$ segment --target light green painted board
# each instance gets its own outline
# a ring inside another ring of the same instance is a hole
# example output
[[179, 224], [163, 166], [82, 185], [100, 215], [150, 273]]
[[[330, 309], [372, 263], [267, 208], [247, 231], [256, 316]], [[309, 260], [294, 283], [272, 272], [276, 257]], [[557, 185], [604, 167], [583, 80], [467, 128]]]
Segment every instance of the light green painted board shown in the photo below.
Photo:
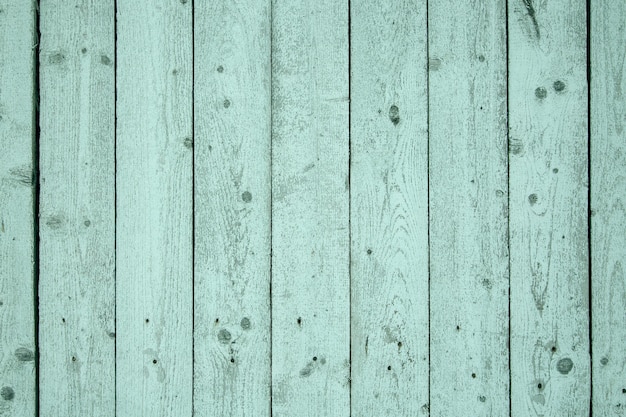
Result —
[[592, 409], [594, 417], [608, 417], [626, 414], [626, 271], [626, 135], [623, 130], [626, 125], [626, 102], [622, 92], [626, 87], [625, 65], [626, 51], [626, 2], [604, 0], [591, 3], [591, 102], [590, 172], [591, 178], [591, 215], [592, 297], [593, 397]]
[[318, 1], [295, 0], [290, 2], [274, 1], [272, 15], [272, 239], [272, 397], [273, 417], [305, 416], [328, 417], [349, 416], [350, 364], [349, 258], [348, 129], [348, 1]]
[[507, 226], [506, 57], [506, 23], [505, 4], [498, 0], [458, 3], [452, 8], [444, 2], [429, 2], [428, 19], [429, 50], [429, 167], [430, 213], [430, 310], [431, 394], [430, 415], [436, 417], [459, 416], [504, 416], [509, 414], [508, 332], [508, 292], [509, 288]]
[[588, 192], [587, 151], [586, 12], [584, 2], [569, 0], [545, 2], [509, 0], [509, 118], [511, 295], [511, 340], [512, 416], [585, 416], [589, 414], [590, 392], [589, 341], [587, 196]]
[[192, 151], [192, 17], [191, 2], [184, 0], [117, 2], [117, 15], [117, 273], [116, 298], [117, 316], [117, 416], [190, 416], [192, 412], [192, 378], [193, 374], [192, 341], [193, 282], [192, 239], [193, 156]]
[[0, 87], [0, 344], [0, 414], [18, 417], [35, 417], [36, 397], [36, 375], [34, 295], [34, 208], [33, 204], [35, 176], [33, 164], [35, 131], [34, 63], [36, 43], [34, 2], [18, 2], [7, 0], [0, 2]]
[[40, 5], [40, 199], [39, 347], [40, 351], [40, 415], [45, 416], [113, 416], [115, 403], [114, 274], [115, 217], [114, 204], [114, 18], [112, 1], [76, 1], [48, 0]]
[[270, 76], [270, 1], [241, 0], [232, 1], [196, 2], [194, 13], [195, 20], [194, 43], [194, 84], [195, 230], [194, 413], [199, 416], [234, 416], [269, 417], [270, 413], [270, 254], [270, 168], [270, 137], [271, 117]]
[[351, 159], [350, 182], [351, 208], [351, 253], [352, 387], [351, 400], [352, 416], [374, 415], [415, 416], [428, 415], [429, 388], [428, 365], [428, 223], [427, 106], [426, 1], [410, 0], [393, 3], [363, 0], [351, 2]]

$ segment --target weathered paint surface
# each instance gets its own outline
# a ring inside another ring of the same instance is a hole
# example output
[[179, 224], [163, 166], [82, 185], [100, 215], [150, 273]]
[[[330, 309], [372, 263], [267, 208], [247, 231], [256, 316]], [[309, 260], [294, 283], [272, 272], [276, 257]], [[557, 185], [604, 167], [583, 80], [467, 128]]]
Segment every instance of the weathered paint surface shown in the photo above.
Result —
[[590, 210], [591, 217], [592, 303], [592, 354], [593, 387], [592, 408], [593, 416], [606, 417], [626, 414], [626, 132], [626, 100], [623, 94], [626, 84], [625, 60], [626, 56], [626, 3], [606, 0], [594, 2], [591, 11], [591, 51], [590, 62], [592, 70], [591, 85], [591, 115], [590, 158], [591, 189]]
[[589, 415], [590, 397], [588, 212], [588, 142], [586, 56], [586, 12], [584, 2], [569, 0], [554, 2], [541, 2], [509, 0], [509, 149], [511, 289], [511, 350], [512, 416], [558, 416]]
[[432, 416], [494, 416], [507, 415], [509, 411], [508, 334], [508, 292], [509, 288], [507, 222], [508, 189], [507, 180], [506, 85], [505, 4], [498, 0], [460, 3], [452, 10], [443, 2], [429, 3], [429, 91], [430, 297], [430, 382], [431, 402], [430, 411]]
[[348, 2], [332, 0], [313, 2], [302, 0], [287, 2], [274, 0], [272, 11], [272, 300], [272, 405], [274, 417], [301, 416], [338, 417], [349, 416], [350, 375], [349, 230], [349, 194], [347, 185], [349, 164], [348, 111]]
[[115, 252], [114, 154], [115, 132], [115, 68], [113, 61], [115, 54], [113, 1], [99, 1], [87, 7], [63, 0], [44, 1], [40, 6], [40, 26], [41, 38], [39, 48], [40, 82], [40, 130], [39, 150], [40, 178], [39, 234], [40, 242], [39, 289], [40, 414], [48, 416], [115, 416], [115, 338], [109, 335], [115, 332], [114, 260]]
[[352, 381], [351, 402], [352, 415], [428, 415], [428, 260], [427, 69], [423, 62], [426, 52], [426, 1], [411, 0], [402, 2], [351, 1], [351, 114], [350, 121], [351, 143], [350, 193], [351, 201], [351, 328]]
[[270, 416], [270, 222], [270, 131], [271, 127], [270, 64], [270, 1], [220, 1], [196, 2], [194, 41], [194, 105], [195, 215], [194, 412], [200, 416]]
[[0, 408], [0, 415], [41, 416], [357, 416], [374, 415], [439, 416], [610, 416], [626, 414], [625, 347], [626, 149], [624, 107], [625, 5], [607, 0], [595, 2], [518, 0], [445, 3], [439, 0], [264, 1], [92, 1], [0, 2]]
[[116, 226], [116, 407], [118, 416], [190, 416], [192, 412], [193, 346], [193, 248], [192, 244], [193, 154], [188, 142], [192, 135], [192, 15], [191, 2], [168, 0], [160, 2], [117, 2], [117, 49]]
[[37, 42], [34, 7], [33, 2], [18, 2], [7, 0], [0, 2], [0, 414], [18, 417], [29, 417], [34, 415], [36, 406], [35, 337], [34, 292], [35, 226], [34, 209], [35, 181], [34, 147], [36, 131], [34, 85], [35, 55], [33, 47]]

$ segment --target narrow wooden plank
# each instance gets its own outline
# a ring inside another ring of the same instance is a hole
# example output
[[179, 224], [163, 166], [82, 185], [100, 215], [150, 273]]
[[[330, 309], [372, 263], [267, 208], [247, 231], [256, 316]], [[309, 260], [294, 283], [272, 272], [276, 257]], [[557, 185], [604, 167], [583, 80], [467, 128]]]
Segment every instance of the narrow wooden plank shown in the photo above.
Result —
[[184, 0], [118, 2], [117, 7], [117, 268], [117, 415], [122, 416], [190, 416], [192, 412], [192, 385], [193, 369], [192, 346], [193, 283], [192, 238], [193, 163], [192, 142], [192, 2]]
[[194, 413], [200, 416], [270, 416], [270, 247], [270, 200], [271, 196], [270, 159], [271, 98], [270, 93], [270, 1], [237, 0], [231, 1], [197, 2], [194, 11], [194, 85], [195, 221]]
[[351, 409], [354, 416], [377, 415], [413, 416], [428, 415], [429, 388], [428, 365], [428, 205], [427, 62], [426, 4], [425, 0], [404, 0], [393, 4], [370, 0], [351, 1], [351, 168], [350, 173], [351, 219], [351, 249], [352, 382]]
[[272, 153], [272, 243], [272, 404], [274, 417], [297, 416], [327, 416], [340, 417], [349, 415], [350, 363], [349, 283], [348, 118], [348, 1], [323, 0], [318, 2], [296, 0], [289, 2], [274, 1], [272, 13]]
[[431, 416], [505, 416], [509, 413], [508, 329], [508, 293], [509, 287], [507, 229], [506, 76], [506, 19], [505, 4], [497, 0], [456, 3], [453, 9], [444, 2], [429, 2], [428, 18], [429, 38], [429, 125], [430, 255], [431, 287], [430, 292]]
[[587, 151], [586, 15], [585, 2], [570, 0], [543, 2], [528, 0], [509, 0], [509, 115], [511, 298], [511, 342], [512, 416], [580, 416], [589, 414], [590, 392], [588, 293]]
[[626, 101], [622, 92], [626, 87], [626, 77], [624, 73], [626, 34], [626, 2], [604, 0], [591, 3], [591, 102], [590, 172], [591, 180], [591, 223], [592, 299], [593, 415], [599, 417], [623, 415], [626, 411], [626, 327], [623, 322], [626, 317], [626, 274], [625, 270], [626, 254], [626, 136], [624, 129], [626, 122]]
[[40, 414], [48, 416], [111, 416], [115, 415], [114, 262], [115, 229], [114, 206], [114, 51], [115, 47], [113, 1], [77, 1], [50, 0], [41, 3], [40, 16], [41, 41], [40, 48], [40, 256], [39, 306], [40, 376]]
[[34, 52], [36, 46], [35, 17], [34, 2], [0, 1], [0, 96], [0, 196], [0, 415], [9, 415], [19, 417], [35, 417], [36, 403], [35, 309], [33, 300], [34, 288], [34, 222], [33, 201], [34, 195], [33, 148], [35, 131]]

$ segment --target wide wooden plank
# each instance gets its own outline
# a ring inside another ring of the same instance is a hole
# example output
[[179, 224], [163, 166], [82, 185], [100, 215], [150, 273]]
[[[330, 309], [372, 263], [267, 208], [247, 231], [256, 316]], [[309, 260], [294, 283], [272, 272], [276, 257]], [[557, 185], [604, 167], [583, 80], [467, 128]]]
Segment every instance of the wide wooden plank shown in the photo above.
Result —
[[34, 2], [0, 1], [0, 89], [0, 185], [0, 414], [21, 417], [34, 417], [36, 408], [36, 379], [34, 277], [35, 218], [33, 205], [35, 176], [33, 162], [36, 124], [35, 120], [34, 63], [36, 42]]
[[113, 1], [80, 1], [49, 0], [40, 4], [40, 129], [40, 275], [39, 286], [40, 414], [47, 416], [115, 416], [115, 400], [114, 247], [115, 243], [114, 164], [114, 118], [115, 94], [114, 51], [115, 47]]
[[594, 417], [605, 417], [626, 414], [626, 328], [624, 321], [626, 317], [626, 227], [626, 135], [623, 130], [626, 125], [626, 100], [622, 92], [626, 87], [626, 78], [624, 65], [626, 57], [626, 2], [604, 0], [591, 3], [591, 76], [590, 119], [591, 126], [590, 148], [591, 206], [592, 318], [593, 395], [592, 410]]
[[506, 23], [505, 4], [497, 0], [458, 3], [452, 8], [444, 2], [429, 2], [428, 16], [429, 44], [429, 184], [430, 196], [430, 348], [431, 416], [506, 416], [509, 412], [508, 329], [508, 294], [509, 286], [507, 232], [506, 60]]
[[351, 133], [350, 195], [351, 199], [351, 243], [352, 391], [351, 400], [352, 416], [376, 415], [413, 416], [428, 415], [429, 387], [428, 364], [428, 181], [426, 0], [404, 0], [396, 3], [362, 0], [351, 2]]
[[270, 152], [271, 103], [270, 90], [270, 1], [237, 0], [229, 1], [197, 2], [194, 11], [194, 100], [195, 214], [194, 413], [200, 416], [270, 416], [270, 411], [270, 230], [271, 213]]
[[585, 2], [570, 0], [543, 2], [528, 0], [509, 0], [509, 113], [511, 297], [511, 340], [512, 416], [585, 416], [589, 414], [590, 392], [588, 277], [588, 233], [587, 208], [588, 204], [587, 147], [586, 18]]
[[192, 2], [184, 0], [117, 2], [117, 292], [117, 416], [191, 416], [193, 364], [192, 349], [193, 274], [192, 219], [193, 182], [192, 125]]
[[350, 360], [348, 164], [348, 1], [322, 0], [318, 2], [295, 0], [290, 2], [274, 1], [272, 13], [272, 173], [272, 404], [274, 417], [297, 416], [349, 416]]

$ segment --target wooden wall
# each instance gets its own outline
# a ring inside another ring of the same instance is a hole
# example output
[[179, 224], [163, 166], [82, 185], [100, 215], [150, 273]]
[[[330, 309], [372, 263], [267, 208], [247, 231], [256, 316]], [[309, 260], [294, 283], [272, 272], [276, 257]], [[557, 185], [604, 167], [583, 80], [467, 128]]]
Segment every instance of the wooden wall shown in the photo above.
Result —
[[620, 416], [626, 413], [626, 101], [626, 5], [625, 1], [447, 0], [289, 0], [170, 0], [148, 1], [104, 0], [0, 1], [0, 416], [139, 416], [434, 416]]

